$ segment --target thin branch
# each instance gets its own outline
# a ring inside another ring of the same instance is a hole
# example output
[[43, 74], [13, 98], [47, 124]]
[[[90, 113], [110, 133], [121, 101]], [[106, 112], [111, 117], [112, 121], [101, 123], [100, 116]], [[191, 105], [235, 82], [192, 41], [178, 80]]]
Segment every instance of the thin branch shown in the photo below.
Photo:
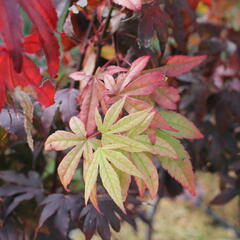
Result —
[[114, 48], [115, 53], [115, 57], [117, 65], [119, 66], [120, 64], [119, 56], [118, 47], [117, 37], [117, 33], [114, 33], [112, 36], [112, 40]]
[[223, 228], [232, 230], [235, 233], [236, 237], [240, 238], [240, 229], [239, 229], [232, 225], [227, 222], [219, 216], [215, 214], [215, 212], [210, 208], [212, 207], [208, 207], [200, 206], [200, 209], [204, 211], [214, 222], [216, 224]]
[[79, 72], [82, 68], [83, 61], [84, 59], [88, 44], [89, 39], [93, 28], [94, 22], [96, 18], [96, 11], [95, 13], [94, 11], [93, 16], [88, 26], [85, 36], [82, 46], [82, 49], [78, 65], [77, 69], [78, 69]]
[[96, 72], [97, 69], [99, 64], [100, 59], [101, 51], [103, 44], [104, 43], [102, 43], [105, 36], [110, 22], [113, 9], [113, 7], [110, 8], [107, 18], [106, 17], [106, 21], [104, 27], [98, 41], [97, 46], [96, 59], [94, 72]]
[[149, 212], [147, 217], [148, 221], [148, 228], [146, 238], [146, 240], [152, 240], [153, 236], [153, 228], [154, 218], [156, 214], [161, 198], [164, 196], [164, 192], [165, 178], [165, 173], [163, 169], [161, 169], [160, 172], [161, 177], [160, 182], [159, 188], [158, 195], [154, 202], [153, 207], [150, 212]]

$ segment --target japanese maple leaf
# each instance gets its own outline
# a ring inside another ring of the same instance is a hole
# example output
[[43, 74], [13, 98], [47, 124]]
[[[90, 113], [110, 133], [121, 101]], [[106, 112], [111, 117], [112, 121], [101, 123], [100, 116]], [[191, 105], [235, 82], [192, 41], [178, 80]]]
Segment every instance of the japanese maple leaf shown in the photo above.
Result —
[[[112, 77], [115, 73], [107, 71], [105, 75], [104, 82], [105, 88], [109, 90], [106, 93], [110, 99], [109, 102], [114, 102], [118, 99], [127, 96], [126, 103], [124, 107], [127, 112], [132, 112], [146, 109], [153, 107], [146, 101], [138, 99], [138, 97], [147, 97], [160, 87], [163, 87], [167, 85], [165, 76], [159, 71], [154, 71], [147, 73], [142, 73], [147, 64], [150, 58], [149, 56], [144, 56], [137, 59], [132, 63], [130, 69], [125, 73], [123, 68], [121, 75], [120, 73], [116, 79]], [[155, 122], [154, 127], [161, 128], [170, 130], [174, 130], [161, 116], [159, 112], [153, 109], [152, 111], [155, 113], [153, 122]], [[150, 126], [154, 126], [152, 124]]]
[[95, 144], [95, 139], [87, 139], [86, 134], [86, 130], [83, 123], [80, 119], [76, 117], [72, 117], [69, 124], [72, 132], [60, 131], [56, 131], [53, 135], [49, 136], [45, 144], [45, 150], [64, 150], [69, 148], [74, 147], [64, 158], [60, 164], [58, 168], [58, 173], [61, 181], [66, 190], [68, 190], [67, 186], [68, 186], [74, 174], [82, 156], [87, 150], [87, 146], [92, 148]]
[[142, 10], [142, 15], [140, 19], [138, 29], [138, 33], [139, 43], [143, 46], [147, 48], [149, 48], [151, 44], [154, 34], [154, 32], [156, 32], [159, 40], [160, 41], [162, 56], [164, 53], [165, 46], [168, 38], [168, 29], [172, 24], [171, 20], [167, 13], [164, 12], [156, 1], [156, 3], [152, 3], [146, 4]]
[[0, 92], [1, 96], [0, 101], [0, 111], [3, 106], [6, 99], [6, 90], [12, 90], [18, 86], [26, 87], [27, 86], [31, 86], [35, 91], [39, 102], [46, 107], [54, 103], [54, 98], [55, 90], [53, 86], [49, 81], [45, 81], [43, 85], [41, 85], [42, 77], [37, 66], [27, 56], [23, 55], [22, 70], [21, 72], [17, 73], [14, 68], [14, 63], [11, 56], [7, 50], [1, 47], [0, 52]]
[[89, 137], [93, 133], [96, 128], [96, 125], [94, 117], [95, 115], [95, 110], [99, 105], [100, 102], [103, 112], [106, 112], [108, 108], [106, 97], [107, 88], [103, 82], [105, 78], [106, 79], [111, 78], [113, 74], [116, 74], [121, 72], [128, 71], [126, 69], [114, 66], [109, 66], [106, 71], [102, 72], [100, 71], [94, 76], [87, 75], [83, 72], [77, 72], [70, 74], [70, 77], [77, 81], [80, 81], [80, 89], [82, 93], [79, 98], [80, 109], [80, 113], [79, 115], [81, 120], [84, 124], [86, 128], [87, 134]]
[[[48, 106], [54, 103], [54, 88], [50, 82], [45, 82], [41, 87], [41, 82], [42, 78], [36, 65], [24, 54], [24, 50], [29, 53], [33, 53], [42, 48], [44, 50], [48, 64], [48, 71], [53, 78], [55, 76], [59, 66], [59, 48], [57, 39], [53, 32], [56, 30], [57, 18], [56, 12], [51, 0], [42, 1], [34, 0], [27, 1], [25, 0], [3, 0], [0, 6], [0, 35], [2, 36], [5, 46], [0, 49], [0, 60], [1, 64], [0, 69], [0, 85], [1, 83], [0, 91], [1, 95], [0, 106], [0, 110], [3, 106], [6, 98], [6, 90], [12, 90], [18, 86], [24, 87], [29, 85], [33, 87], [40, 103], [45, 106]], [[35, 28], [34, 34], [27, 40], [35, 38], [35, 47], [31, 46], [31, 51], [29, 51], [29, 44], [23, 45], [23, 40], [22, 29], [23, 25], [19, 10], [19, 6], [23, 9], [29, 17]]]
[[21, 16], [20, 18], [19, 5], [24, 10], [29, 17], [33, 24], [36, 32], [39, 36], [39, 43], [41, 47], [44, 50], [48, 64], [48, 70], [51, 76], [54, 77], [59, 67], [59, 47], [57, 39], [53, 32], [56, 30], [57, 19], [57, 15], [54, 7], [51, 0], [40, 1], [36, 0], [2, 0], [0, 7], [0, 32], [6, 45], [6, 48], [9, 52], [14, 64], [14, 68], [16, 72], [20, 72], [22, 70], [23, 58], [23, 49], [22, 28], [23, 26]]

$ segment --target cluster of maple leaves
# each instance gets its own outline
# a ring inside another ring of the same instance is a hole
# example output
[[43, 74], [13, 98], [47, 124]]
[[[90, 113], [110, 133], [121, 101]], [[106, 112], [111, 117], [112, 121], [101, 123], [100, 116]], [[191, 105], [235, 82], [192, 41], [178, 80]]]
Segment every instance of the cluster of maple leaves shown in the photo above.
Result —
[[[181, 115], [172, 111], [159, 111], [153, 107], [163, 106], [167, 109], [172, 109], [174, 102], [179, 100], [177, 90], [173, 88], [168, 89], [167, 82], [163, 72], [169, 69], [174, 60], [170, 58], [168, 67], [155, 69], [143, 74], [144, 69], [149, 61], [149, 57], [143, 56], [134, 61], [129, 70], [115, 66], [108, 66], [105, 70], [100, 70], [93, 77], [85, 76], [83, 72], [73, 75], [76, 77], [81, 76], [84, 87], [82, 87], [80, 119], [73, 117], [70, 121], [70, 127], [73, 133], [58, 131], [50, 136], [45, 143], [45, 150], [63, 150], [75, 146], [63, 159], [58, 168], [58, 173], [61, 181], [66, 189], [76, 171], [83, 154], [84, 164], [83, 174], [85, 181], [85, 203], [92, 193], [92, 203], [97, 204], [96, 189], [96, 183], [99, 170], [103, 185], [116, 204], [125, 212], [122, 201], [125, 200], [131, 180], [130, 175], [134, 175], [142, 197], [147, 187], [152, 198], [156, 196], [158, 189], [158, 174], [153, 162], [154, 154], [158, 157], [161, 164], [165, 169], [194, 195], [195, 190], [193, 173], [189, 156], [178, 139], [185, 138], [191, 139], [202, 138], [202, 135], [194, 125]], [[203, 60], [205, 56], [192, 58], [195, 64]], [[170, 98], [171, 93], [174, 97], [172, 102], [165, 101], [163, 97]], [[103, 122], [98, 109], [99, 105], [104, 118]], [[94, 136], [101, 134], [101, 139]], [[128, 115], [124, 116], [125, 111]], [[140, 99], [144, 96], [144, 100]]]
[[[0, 7], [0, 31], [3, 43], [0, 49], [0, 109], [6, 114], [5, 104], [11, 106], [12, 99], [17, 101], [23, 110], [25, 129], [29, 146], [32, 150], [36, 151], [31, 134], [31, 127], [34, 109], [30, 96], [34, 97], [43, 107], [43, 114], [41, 119], [44, 123], [44, 128], [48, 135], [53, 119], [58, 107], [66, 129], [72, 131], [58, 130], [45, 139], [45, 150], [64, 151], [65, 156], [59, 164], [57, 170], [59, 178], [66, 191], [70, 191], [69, 187], [79, 166], [82, 166], [84, 185], [84, 196], [58, 193], [49, 195], [40, 204], [43, 208], [37, 229], [39, 230], [47, 219], [55, 213], [55, 226], [61, 230], [61, 216], [69, 223], [70, 219], [69, 214], [74, 218], [74, 208], [78, 200], [81, 210], [77, 217], [86, 221], [84, 226], [89, 240], [96, 229], [104, 239], [108, 239], [109, 225], [118, 230], [119, 220], [115, 220], [115, 213], [111, 217], [106, 209], [106, 201], [112, 206], [113, 211], [118, 213], [124, 219], [128, 215], [129, 190], [132, 184], [136, 183], [139, 195], [143, 197], [148, 193], [153, 200], [159, 192], [159, 172], [156, 166], [159, 165], [193, 195], [195, 195], [195, 181], [190, 157], [180, 139], [201, 139], [203, 135], [194, 124], [181, 114], [176, 112], [180, 98], [179, 90], [170, 83], [169, 78], [175, 78], [187, 73], [206, 60], [207, 55], [193, 56], [182, 55], [181, 52], [186, 52], [186, 43], [193, 17], [191, 11], [196, 9], [200, 2], [208, 6], [212, 4], [209, 0], [181, 1], [180, 8], [177, 1], [107, 0], [72, 1], [68, 13], [75, 36], [70, 36], [68, 32], [57, 32], [58, 19], [56, 9], [51, 0], [42, 1], [32, 0], [4, 0]], [[6, 197], [18, 195], [6, 209], [5, 218], [9, 216], [22, 200], [37, 199], [45, 193], [39, 177], [35, 172], [29, 172], [28, 178], [35, 180], [30, 184], [25, 176], [3, 170], [0, 175], [4, 181], [17, 183], [11, 193], [8, 185], [0, 189], [0, 195]], [[102, 46], [109, 40], [108, 33], [112, 38], [115, 45], [119, 44], [116, 40], [114, 25], [109, 19], [116, 18], [122, 14], [125, 16], [130, 13], [140, 21], [137, 31], [139, 47], [150, 50], [131, 57], [131, 50], [122, 53], [120, 49]], [[63, 61], [70, 65], [73, 60], [67, 51], [79, 45], [81, 54], [79, 67], [73, 64], [69, 76], [72, 81], [71, 87], [55, 91], [54, 84], [60, 65], [60, 44], [63, 44]], [[166, 57], [169, 29], [172, 25], [176, 26], [173, 31], [180, 54]], [[32, 24], [30, 36], [23, 36], [23, 20], [20, 8], [26, 13]], [[156, 36], [159, 42], [160, 53], [156, 54], [151, 49]], [[40, 57], [46, 61], [45, 68], [35, 63], [32, 59]], [[79, 29], [77, 23], [86, 21], [89, 29]], [[68, 224], [62, 231], [62, 236], [67, 234]], [[113, 57], [105, 56], [103, 50], [110, 55], [114, 49]], [[90, 227], [86, 225], [93, 220], [95, 225]], [[99, 226], [101, 221], [105, 222], [104, 229]], [[75, 110], [70, 112], [69, 101]], [[185, 19], [178, 19], [182, 12]], [[164, 2], [166, 11], [160, 6]], [[57, 35], [61, 36], [61, 43], [58, 41]], [[79, 85], [79, 90], [72, 87]], [[189, 30], [184, 32], [181, 28], [185, 28]], [[102, 195], [108, 200], [103, 201]], [[165, 63], [159, 67], [159, 62]], [[68, 99], [74, 97], [74, 102]], [[79, 35], [79, 39], [73, 39]], [[10, 114], [14, 114], [11, 108]]]

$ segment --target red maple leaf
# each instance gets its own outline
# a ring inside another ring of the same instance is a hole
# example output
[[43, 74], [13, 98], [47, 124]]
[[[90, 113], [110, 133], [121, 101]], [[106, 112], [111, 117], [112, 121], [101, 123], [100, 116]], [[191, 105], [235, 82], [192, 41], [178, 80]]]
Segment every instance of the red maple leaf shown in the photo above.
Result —
[[[41, 86], [42, 77], [36, 65], [26, 56], [24, 52], [33, 53], [43, 49], [45, 54], [48, 65], [48, 71], [52, 78], [54, 78], [59, 68], [59, 48], [58, 41], [54, 33], [57, 25], [57, 15], [51, 0], [40, 1], [36, 0], [3, 0], [0, 5], [0, 34], [5, 44], [5, 46], [0, 49], [0, 60], [1, 64], [0, 69], [0, 92], [1, 96], [0, 105], [0, 110], [3, 106], [6, 98], [6, 90], [12, 90], [18, 86], [26, 86], [31, 85], [35, 90], [39, 101], [45, 106], [51, 105], [54, 101], [54, 89], [51, 83], [45, 83]], [[23, 22], [19, 10], [20, 6], [26, 13], [32, 22], [34, 27], [35, 32], [33, 34], [26, 38], [24, 45], [22, 32]]]
[[20, 86], [24, 87], [28, 86], [32, 86], [36, 93], [39, 102], [46, 107], [54, 103], [54, 97], [55, 91], [53, 85], [48, 81], [41, 86], [42, 76], [39, 71], [38, 67], [27, 56], [23, 55], [22, 68], [21, 72], [16, 72], [14, 68], [14, 63], [10, 54], [6, 49], [2, 48], [0, 51], [0, 92], [1, 96], [0, 101], [0, 109], [2, 108], [6, 99], [6, 90], [13, 90], [15, 87]]

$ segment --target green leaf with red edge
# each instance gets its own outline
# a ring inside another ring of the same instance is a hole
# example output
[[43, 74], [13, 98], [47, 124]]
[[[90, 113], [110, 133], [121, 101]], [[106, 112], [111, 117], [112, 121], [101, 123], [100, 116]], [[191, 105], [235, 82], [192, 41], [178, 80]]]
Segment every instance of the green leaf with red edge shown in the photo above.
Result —
[[101, 116], [96, 108], [95, 116], [95, 120], [97, 124], [98, 128], [98, 130], [104, 134], [106, 133], [108, 134], [112, 134], [117, 133], [126, 132], [140, 126], [138, 125], [144, 123], [145, 119], [146, 119], [153, 114], [150, 114], [151, 109], [147, 109], [140, 111], [132, 113], [122, 118], [116, 122], [117, 118], [118, 119], [119, 115], [122, 111], [125, 101], [125, 97], [114, 103], [107, 111], [103, 122], [102, 124]]
[[149, 113], [147, 117], [140, 123], [136, 126], [131, 129], [130, 130], [127, 135], [128, 136], [130, 137], [133, 136], [139, 135], [143, 133], [148, 130], [151, 123], [153, 119], [155, 113], [154, 112], [150, 112], [152, 113]]
[[142, 0], [113, 0], [113, 2], [117, 4], [127, 8], [133, 11], [137, 11], [141, 10], [142, 4]]
[[154, 146], [153, 150], [154, 149], [156, 154], [162, 156], [167, 156], [173, 158], [178, 158], [178, 156], [175, 150], [168, 142], [161, 138], [157, 137], [156, 136], [156, 141], [154, 145]]
[[102, 127], [102, 128], [104, 131], [105, 132], [109, 130], [116, 121], [118, 119], [119, 115], [121, 112], [125, 102], [125, 98], [122, 98], [122, 99], [113, 104], [108, 110], [105, 115], [104, 120]]
[[[121, 192], [123, 200], [124, 201], [126, 200], [131, 181], [131, 177], [130, 175], [125, 173], [126, 172], [123, 172], [116, 168], [114, 168], [114, 169], [118, 176], [120, 182], [121, 190], [122, 190]], [[140, 177], [139, 179], [141, 179]]]
[[87, 204], [89, 198], [93, 190], [97, 180], [99, 166], [100, 162], [102, 162], [103, 155], [101, 154], [100, 150], [97, 150], [94, 154], [94, 156], [91, 162], [87, 164], [89, 164], [88, 168], [87, 166], [87, 170], [85, 173], [85, 191], [84, 195], [85, 199], [85, 203]]
[[90, 153], [89, 146], [94, 147], [97, 140], [93, 138], [89, 139], [86, 138], [86, 131], [84, 125], [79, 118], [75, 117], [71, 117], [69, 127], [74, 133], [63, 131], [57, 131], [48, 137], [45, 143], [45, 150], [51, 150], [53, 149], [58, 150], [62, 150], [66, 149], [70, 147], [74, 147], [63, 159], [58, 167], [58, 174], [63, 185], [66, 190], [68, 190], [67, 187], [75, 173], [81, 158], [83, 154], [85, 158], [88, 157]]
[[156, 136], [161, 139], [162, 139], [168, 143], [168, 144], [172, 146], [172, 147], [176, 152], [177, 154], [177, 158], [182, 159], [188, 158], [189, 159], [190, 157], [188, 153], [185, 149], [184, 147], [179, 140], [174, 137], [173, 137], [165, 132], [160, 130], [156, 130]]
[[[155, 166], [152, 161], [153, 157], [153, 155], [148, 155], [144, 153], [131, 153], [131, 158], [133, 162], [142, 174], [144, 176], [143, 180], [147, 187], [149, 191], [150, 195], [152, 199], [155, 198], [156, 195], [158, 190], [159, 179], [156, 167]], [[144, 193], [144, 187], [142, 183], [140, 181], [139, 184], [139, 191], [142, 196]]]
[[58, 167], [58, 174], [63, 185], [66, 190], [68, 190], [67, 186], [68, 186], [72, 179], [74, 175], [79, 163], [83, 153], [84, 147], [84, 142], [82, 142], [75, 147], [69, 152], [67, 154], [62, 160]]
[[179, 140], [169, 135], [163, 131], [159, 130], [157, 130], [156, 134], [158, 138], [160, 138], [167, 142], [173, 147], [177, 154], [178, 158], [176, 159], [165, 157], [158, 156], [158, 158], [163, 168], [168, 171], [168, 173], [187, 189], [189, 190], [192, 195], [195, 195], [195, 191], [194, 174], [192, 168], [191, 161], [189, 160], [190, 156], [189, 155]]
[[176, 55], [178, 56], [174, 56], [168, 57], [166, 64], [167, 65], [161, 66], [163, 67], [156, 68], [149, 70], [151, 72], [160, 71], [161, 73], [170, 77], [176, 77], [181, 75], [190, 71], [194, 68], [198, 66], [205, 60], [207, 56], [206, 55], [198, 56], [190, 56]]
[[102, 151], [103, 153], [112, 165], [116, 168], [130, 175], [136, 176], [141, 178], [143, 177], [141, 173], [138, 170], [126, 156], [120, 152], [115, 150], [103, 149]]
[[96, 107], [95, 114], [95, 119], [96, 125], [99, 131], [103, 130], [102, 129], [102, 127], [103, 123], [102, 118], [97, 108]]
[[[102, 147], [97, 149], [94, 154], [93, 160], [87, 168], [87, 172], [85, 172], [85, 201], [86, 204], [93, 190], [95, 184], [97, 180], [98, 170], [100, 168], [100, 176], [102, 180], [103, 185], [111, 197], [118, 206], [124, 211], [123, 201], [126, 197], [126, 192], [129, 186], [131, 178], [130, 175], [138, 176], [139, 177], [143, 177], [142, 174], [134, 165], [124, 154], [119, 151], [106, 148]], [[124, 191], [121, 190], [121, 183], [124, 187]], [[124, 195], [122, 196], [122, 191]]]
[[101, 151], [103, 150], [98, 149], [95, 153], [97, 152], [99, 156], [98, 162], [99, 160], [100, 175], [104, 188], [105, 188], [110, 196], [114, 201], [120, 208], [121, 210], [125, 212], [125, 209], [123, 205], [123, 199], [121, 194], [121, 190], [120, 181], [117, 174], [114, 170], [114, 169], [108, 161], [107, 162], [106, 155]]
[[177, 130], [177, 132], [175, 131], [176, 132], [166, 130], [162, 130], [164, 131], [170, 135], [175, 137], [178, 138], [195, 139], [199, 139], [204, 137], [202, 134], [194, 124], [186, 118], [180, 114], [172, 111], [161, 111], [161, 115], [173, 128]]
[[177, 108], [177, 103], [180, 99], [180, 97], [179, 93], [177, 89], [172, 87], [160, 87], [159, 89], [155, 90], [152, 94], [153, 97], [156, 103], [157, 103], [162, 107], [166, 109], [172, 110], [176, 110]]
[[64, 150], [68, 148], [72, 147], [80, 143], [85, 139], [80, 136], [73, 134], [73, 133], [60, 130], [59, 130], [57, 131], [48, 137], [45, 143], [45, 150], [54, 150], [58, 151], [60, 150]]
[[196, 195], [195, 190], [194, 173], [193, 173], [191, 161], [188, 159], [173, 159], [166, 157], [158, 157], [159, 160], [163, 168], [168, 171], [169, 174], [181, 184], [184, 188], [188, 189], [190, 193], [194, 196]]
[[73, 132], [74, 133], [78, 136], [83, 137], [81, 138], [85, 138], [87, 134], [86, 133], [85, 127], [82, 121], [78, 120], [80, 119], [76, 117], [72, 117], [70, 120], [69, 124], [70, 128]]
[[[101, 212], [99, 208], [97, 196], [97, 180], [98, 179], [94, 180], [94, 174], [96, 174], [99, 172], [95, 170], [99, 169], [98, 168], [98, 164], [97, 162], [93, 163], [94, 156], [93, 151], [97, 147], [98, 143], [97, 144], [98, 140], [97, 139], [91, 139], [86, 142], [84, 146], [83, 159], [84, 157], [83, 168], [83, 176], [85, 184], [85, 185], [88, 184], [88, 187], [86, 188], [90, 189], [91, 192], [89, 193], [86, 193], [87, 197], [85, 198], [85, 202], [89, 201], [88, 200], [89, 197], [91, 201], [94, 207], [100, 212]], [[86, 178], [88, 174], [92, 174], [92, 176], [88, 177], [88, 182], [90, 179], [93, 183], [93, 187], [91, 186], [91, 182], [86, 183]], [[91, 167], [90, 172], [89, 169], [90, 165]], [[91, 195], [89, 196], [88, 194], [89, 194]], [[95, 180], [95, 185], [94, 183]]]
[[135, 139], [151, 149], [152, 149], [152, 153], [156, 155], [165, 156], [173, 158], [178, 158], [177, 152], [176, 151], [172, 145], [168, 143], [165, 139], [161, 138], [160, 139], [157, 135], [156, 138], [155, 144], [151, 144], [150, 140], [149, 140], [148, 136], [144, 135], [138, 135], [140, 136], [135, 136], [134, 139]]
[[125, 132], [129, 131], [145, 121], [145, 119], [149, 116], [151, 109], [147, 109], [133, 113], [130, 114], [122, 118], [110, 128], [110, 130], [106, 133], [112, 133], [110, 134], [116, 133]]
[[[142, 110], [151, 108], [152, 106], [148, 103], [144, 101], [130, 97], [127, 97], [126, 100], [124, 107], [128, 113], [134, 112]], [[151, 111], [155, 113], [152, 121], [150, 125], [150, 127], [155, 128], [165, 129], [174, 131], [174, 128], [170, 126], [167, 122], [160, 114], [157, 110], [153, 109]]]
[[105, 144], [120, 144], [125, 146], [123, 147], [121, 147], [121, 149], [129, 152], [152, 152], [153, 150], [151, 145], [146, 145], [146, 144], [132, 138], [126, 136], [113, 134], [103, 134], [102, 138], [102, 142]]

